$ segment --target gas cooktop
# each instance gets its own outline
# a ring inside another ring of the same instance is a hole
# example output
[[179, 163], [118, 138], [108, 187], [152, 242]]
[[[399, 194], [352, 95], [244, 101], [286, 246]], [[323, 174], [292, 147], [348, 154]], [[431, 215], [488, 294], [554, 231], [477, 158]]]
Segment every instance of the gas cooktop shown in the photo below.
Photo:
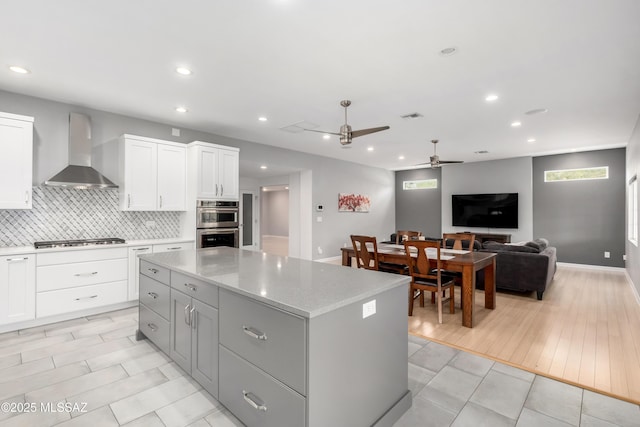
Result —
[[46, 241], [35, 242], [34, 245], [35, 249], [65, 247], [86, 246], [101, 245], [120, 244], [124, 244], [126, 240], [119, 238], [100, 238], [96, 239], [86, 239], [68, 240]]

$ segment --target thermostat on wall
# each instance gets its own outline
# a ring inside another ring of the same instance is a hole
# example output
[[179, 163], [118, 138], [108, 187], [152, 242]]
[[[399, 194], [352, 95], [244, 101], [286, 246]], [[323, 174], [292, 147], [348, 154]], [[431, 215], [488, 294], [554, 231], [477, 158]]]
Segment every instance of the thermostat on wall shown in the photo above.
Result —
[[316, 207], [316, 211], [321, 212], [322, 212], [324, 208], [323, 205], [317, 205]]

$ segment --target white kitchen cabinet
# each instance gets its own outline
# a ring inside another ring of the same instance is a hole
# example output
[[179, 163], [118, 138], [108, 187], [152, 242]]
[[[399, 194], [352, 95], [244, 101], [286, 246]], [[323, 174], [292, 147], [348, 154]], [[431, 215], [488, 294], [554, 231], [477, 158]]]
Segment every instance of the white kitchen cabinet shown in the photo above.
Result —
[[194, 182], [196, 189], [196, 200], [238, 200], [239, 196], [239, 149], [232, 147], [227, 147], [199, 141], [189, 143], [189, 160], [190, 173], [194, 175]]
[[30, 320], [35, 319], [35, 291], [36, 287], [35, 278], [35, 254], [22, 254], [18, 255], [0, 257], [0, 325]]
[[139, 274], [140, 272], [138, 256], [145, 254], [153, 253], [152, 245], [140, 245], [142, 246], [128, 247], [128, 301], [139, 299]]
[[0, 113], [0, 209], [32, 209], [32, 204], [33, 134], [33, 118], [6, 113]]
[[173, 243], [155, 244], [153, 246], [153, 253], [157, 253], [173, 251], [185, 250], [190, 249], [194, 249], [194, 241], [188, 241], [186, 242]]
[[186, 146], [183, 144], [138, 136], [125, 134], [116, 140], [110, 141], [95, 148], [93, 153], [94, 167], [107, 176], [118, 176], [120, 208], [125, 211], [186, 211]]

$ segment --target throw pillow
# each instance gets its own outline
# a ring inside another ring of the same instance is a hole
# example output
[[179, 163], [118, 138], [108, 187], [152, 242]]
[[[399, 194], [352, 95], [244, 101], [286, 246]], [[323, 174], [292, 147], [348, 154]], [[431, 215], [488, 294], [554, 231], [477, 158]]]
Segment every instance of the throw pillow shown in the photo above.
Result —
[[539, 253], [541, 250], [541, 245], [534, 241], [528, 241], [530, 242], [526, 242], [525, 245], [526, 246], [536, 249]]
[[541, 251], [547, 248], [549, 244], [548, 240], [545, 238], [536, 238], [538, 239], [534, 239], [534, 242], [538, 244], [540, 247], [540, 251]]

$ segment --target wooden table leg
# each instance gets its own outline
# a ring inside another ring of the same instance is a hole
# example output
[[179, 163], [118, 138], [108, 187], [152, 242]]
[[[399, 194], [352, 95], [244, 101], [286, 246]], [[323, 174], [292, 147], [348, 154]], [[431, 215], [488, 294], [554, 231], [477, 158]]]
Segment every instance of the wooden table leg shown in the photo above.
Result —
[[471, 328], [473, 325], [473, 310], [475, 303], [475, 273], [472, 265], [464, 265], [462, 273], [462, 284], [461, 289], [463, 310], [462, 317], [462, 322], [463, 326]]
[[491, 309], [495, 309], [496, 294], [495, 277], [495, 271], [496, 265], [494, 256], [493, 262], [489, 265], [484, 268], [485, 286], [485, 308]]
[[351, 258], [348, 253], [348, 251], [342, 251], [342, 265], [345, 266], [351, 266]]

